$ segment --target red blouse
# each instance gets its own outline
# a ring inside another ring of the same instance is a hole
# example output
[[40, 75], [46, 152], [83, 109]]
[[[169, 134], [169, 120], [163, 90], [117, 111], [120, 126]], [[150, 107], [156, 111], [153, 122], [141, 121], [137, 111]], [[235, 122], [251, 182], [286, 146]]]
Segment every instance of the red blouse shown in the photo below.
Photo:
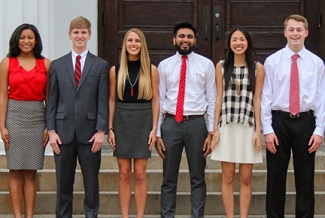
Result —
[[9, 93], [9, 99], [15, 100], [28, 101], [40, 101], [45, 100], [46, 90], [47, 74], [45, 65], [44, 60], [46, 59], [36, 59], [36, 66], [29, 71], [25, 70], [22, 66], [20, 66], [17, 58], [9, 58], [9, 69], [8, 71], [9, 75], [8, 80], [9, 90], [8, 95]]

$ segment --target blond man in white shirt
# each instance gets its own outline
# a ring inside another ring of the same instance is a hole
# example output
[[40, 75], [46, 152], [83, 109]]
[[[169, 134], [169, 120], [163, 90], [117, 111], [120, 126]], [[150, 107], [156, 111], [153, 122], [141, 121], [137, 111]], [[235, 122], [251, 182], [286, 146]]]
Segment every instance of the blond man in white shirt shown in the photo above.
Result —
[[[265, 78], [262, 93], [262, 119], [263, 129], [267, 151], [267, 184], [266, 213], [268, 218], [283, 218], [285, 209], [286, 179], [288, 165], [292, 151], [296, 189], [296, 217], [300, 217], [309, 218], [314, 217], [314, 175], [315, 153], [322, 143], [322, 138], [324, 133], [325, 101], [325, 92], [324, 88], [325, 80], [325, 73], [323, 61], [304, 47], [304, 43], [305, 39], [308, 35], [308, 22], [302, 15], [291, 15], [284, 21], [284, 34], [287, 40], [287, 46], [267, 58], [264, 65], [265, 71]], [[297, 60], [298, 74], [298, 82], [290, 83], [290, 81], [294, 81], [292, 74], [293, 70], [293, 55], [298, 54]], [[297, 101], [292, 100], [295, 91], [292, 91], [295, 84], [298, 92], [297, 97]], [[296, 110], [297, 109], [298, 113], [291, 112]], [[293, 106], [295, 103], [297, 107]]]

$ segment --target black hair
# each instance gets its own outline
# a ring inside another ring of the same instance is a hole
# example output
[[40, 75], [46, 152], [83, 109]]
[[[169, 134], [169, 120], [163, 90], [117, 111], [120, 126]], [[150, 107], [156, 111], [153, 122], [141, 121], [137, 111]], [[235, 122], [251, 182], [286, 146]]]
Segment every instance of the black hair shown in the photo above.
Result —
[[248, 43], [246, 52], [245, 53], [246, 64], [248, 69], [249, 89], [250, 91], [254, 91], [255, 85], [255, 72], [256, 68], [255, 57], [256, 53], [252, 43], [251, 37], [249, 33], [245, 28], [241, 27], [235, 27], [230, 33], [227, 44], [227, 53], [225, 58], [224, 67], [225, 90], [227, 90], [229, 86], [234, 68], [234, 53], [231, 48], [230, 43], [232, 34], [237, 30], [243, 33]]
[[190, 23], [186, 21], [182, 21], [177, 23], [176, 23], [174, 27], [173, 32], [174, 36], [176, 37], [178, 30], [183, 28], [187, 28], [191, 29], [194, 33], [194, 37], [195, 37], [197, 33], [197, 29]]
[[20, 36], [23, 30], [29, 29], [33, 31], [35, 36], [36, 43], [34, 48], [33, 51], [34, 55], [37, 59], [42, 58], [44, 58], [41, 54], [43, 47], [42, 48], [42, 43], [40, 35], [37, 29], [34, 25], [25, 23], [17, 27], [12, 34], [12, 35], [9, 42], [9, 53], [6, 55], [9, 57], [16, 57], [20, 54], [21, 50], [20, 51], [19, 44]]

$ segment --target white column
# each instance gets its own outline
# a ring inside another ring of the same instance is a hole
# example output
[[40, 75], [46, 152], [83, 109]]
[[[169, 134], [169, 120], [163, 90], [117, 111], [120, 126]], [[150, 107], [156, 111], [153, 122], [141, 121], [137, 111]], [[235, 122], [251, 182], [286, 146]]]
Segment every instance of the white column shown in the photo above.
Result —
[[[88, 48], [92, 53], [97, 54], [97, 13], [97, 0], [0, 0], [0, 61], [7, 55], [9, 47], [9, 41], [12, 33], [21, 23], [29, 23], [35, 25], [39, 31], [42, 39], [43, 49], [42, 55], [52, 60], [57, 58], [67, 53], [71, 50], [71, 42], [68, 37], [68, 33], [70, 21], [77, 16], [83, 16], [90, 20], [92, 27], [92, 37], [88, 44]], [[0, 154], [4, 154], [4, 148], [2, 140], [0, 138]]]

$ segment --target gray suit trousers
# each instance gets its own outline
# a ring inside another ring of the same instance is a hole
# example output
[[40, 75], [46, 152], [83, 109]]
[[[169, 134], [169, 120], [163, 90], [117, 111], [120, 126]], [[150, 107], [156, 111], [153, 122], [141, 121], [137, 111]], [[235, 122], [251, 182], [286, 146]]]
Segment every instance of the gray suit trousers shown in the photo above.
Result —
[[85, 193], [84, 202], [85, 218], [97, 218], [99, 207], [99, 184], [98, 177], [101, 160], [101, 150], [96, 153], [91, 152], [92, 144], [80, 144], [75, 138], [71, 143], [60, 145], [61, 154], [54, 154], [56, 169], [57, 193], [56, 218], [72, 218], [73, 211], [72, 207], [73, 197], [73, 188], [75, 177], [76, 164], [78, 159], [81, 168]]
[[187, 158], [191, 182], [191, 218], [203, 218], [204, 216], [205, 203], [206, 199], [206, 191], [205, 174], [206, 160], [203, 156], [203, 148], [207, 135], [206, 123], [203, 116], [192, 120], [187, 120], [177, 123], [174, 118], [166, 116], [161, 127], [161, 135], [166, 149], [165, 153], [165, 158], [163, 162], [163, 182], [161, 188], [161, 218], [174, 218], [176, 209], [176, 196], [179, 167], [184, 146]]

